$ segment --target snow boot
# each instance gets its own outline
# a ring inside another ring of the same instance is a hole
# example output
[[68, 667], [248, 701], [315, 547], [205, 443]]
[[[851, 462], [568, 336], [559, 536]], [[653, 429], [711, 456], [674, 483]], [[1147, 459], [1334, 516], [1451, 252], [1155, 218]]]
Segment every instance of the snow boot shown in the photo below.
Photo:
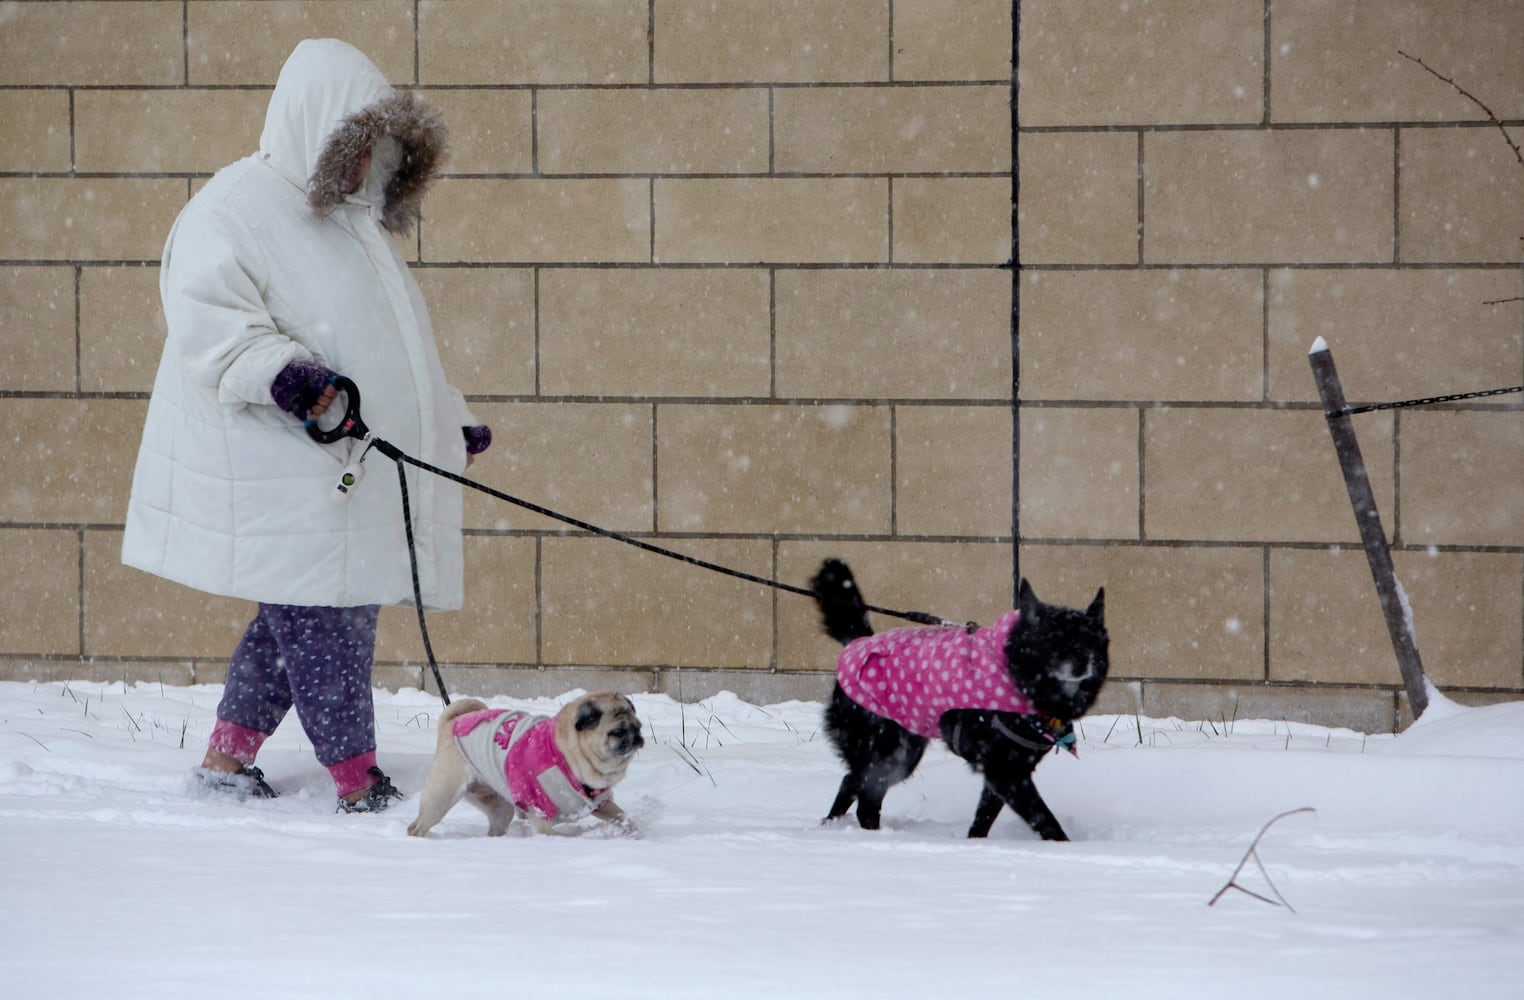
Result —
[[251, 798], [273, 799], [279, 795], [267, 782], [260, 768], [244, 763], [237, 772], [225, 772], [202, 767], [193, 768], [194, 778], [204, 790], [230, 795], [239, 801]]
[[384, 811], [391, 804], [391, 800], [404, 798], [403, 793], [396, 789], [388, 777], [377, 767], [368, 768], [368, 773], [376, 780], [367, 788], [364, 795], [353, 803], [341, 798], [338, 801], [337, 811], [348, 813]]

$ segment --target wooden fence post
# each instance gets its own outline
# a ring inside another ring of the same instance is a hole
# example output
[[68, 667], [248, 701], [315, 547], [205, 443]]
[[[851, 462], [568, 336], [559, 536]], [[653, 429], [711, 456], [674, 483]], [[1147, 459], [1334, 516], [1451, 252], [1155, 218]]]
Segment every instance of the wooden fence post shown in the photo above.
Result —
[[1416, 644], [1410, 606], [1397, 578], [1367, 472], [1346, 405], [1344, 394], [1328, 345], [1320, 336], [1309, 350], [1309, 360], [1323, 404], [1325, 417], [1329, 427], [1391, 640], [1415, 719], [1427, 708], [1428, 700], [1422, 664]]

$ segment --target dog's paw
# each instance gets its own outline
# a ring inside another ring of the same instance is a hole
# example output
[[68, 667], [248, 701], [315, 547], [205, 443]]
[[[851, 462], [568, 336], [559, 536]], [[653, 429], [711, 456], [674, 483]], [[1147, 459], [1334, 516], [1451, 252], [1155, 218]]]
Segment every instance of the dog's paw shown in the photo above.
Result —
[[414, 837], [423, 837], [427, 835], [429, 828], [422, 825], [419, 821], [415, 821], [408, 826], [407, 831], [408, 835]]
[[584, 834], [596, 838], [615, 839], [643, 839], [644, 835], [643, 831], [634, 823], [624, 819], [602, 823], [587, 829]]

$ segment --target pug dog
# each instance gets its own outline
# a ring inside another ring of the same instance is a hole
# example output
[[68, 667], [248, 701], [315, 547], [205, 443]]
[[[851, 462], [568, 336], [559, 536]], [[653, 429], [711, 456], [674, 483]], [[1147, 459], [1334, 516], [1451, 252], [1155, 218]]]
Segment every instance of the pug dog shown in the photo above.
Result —
[[624, 777], [633, 755], [644, 745], [641, 723], [629, 698], [613, 692], [598, 692], [579, 696], [550, 717], [494, 708], [472, 698], [451, 703], [441, 715], [435, 757], [420, 796], [419, 817], [407, 828], [410, 836], [424, 837], [464, 796], [488, 816], [488, 836], [503, 836], [517, 814], [539, 833], [571, 828], [589, 815], [631, 836], [639, 832], [609, 793]]

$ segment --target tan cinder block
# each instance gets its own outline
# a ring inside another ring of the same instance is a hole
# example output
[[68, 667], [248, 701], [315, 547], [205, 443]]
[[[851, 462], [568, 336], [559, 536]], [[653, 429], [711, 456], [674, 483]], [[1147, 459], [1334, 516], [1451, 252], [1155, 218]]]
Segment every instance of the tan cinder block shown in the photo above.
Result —
[[5, 478], [0, 484], [0, 521], [59, 524], [121, 524], [124, 518], [147, 401], [107, 399], [0, 398], [0, 426], [5, 426], [8, 443]]
[[1524, 91], [1519, 72], [1519, 39], [1524, 37], [1524, 7], [1512, 0], [1453, 0], [1442, 5], [1418, 0], [1393, 0], [1378, 4], [1316, 0], [1276, 0], [1271, 17], [1271, 120], [1293, 122], [1485, 120], [1484, 113], [1455, 89], [1398, 53], [1403, 50], [1483, 98], [1498, 116], [1506, 120], [1524, 116]]
[[1021, 329], [1021, 392], [1023, 399], [1102, 400], [1254, 401], [1263, 395], [1263, 291], [1261, 274], [1248, 270], [1028, 271], [1022, 288]]
[[1272, 400], [1313, 401], [1320, 399], [1306, 355], [1318, 336], [1327, 339], [1348, 400], [1380, 402], [1516, 384], [1524, 359], [1520, 333], [1524, 303], [1500, 301], [1520, 296], [1519, 274], [1487, 270], [1335, 270], [1295, 269], [1272, 271], [1269, 276], [1268, 383]]
[[0, 270], [0, 385], [0, 389], [15, 391], [72, 391], [75, 387], [75, 278], [73, 269], [66, 267], [13, 267]]
[[43, 659], [27, 657], [11, 657], [0, 655], [0, 680], [39, 683], [82, 681], [104, 683], [172, 685], [181, 688], [194, 683], [194, 667], [191, 662], [127, 661], [99, 660], [93, 657], [76, 657], [53, 659]]
[[1150, 133], [1145, 136], [1143, 256], [1148, 263], [1328, 263], [1388, 262], [1393, 259], [1393, 137], [1391, 132], [1354, 130], [1287, 130], [1279, 131], [1206, 131]]
[[[652, 527], [652, 413], [649, 405], [612, 403], [474, 403], [473, 413], [494, 428], [494, 444], [471, 466], [468, 477], [510, 495], [613, 531], [649, 531]], [[466, 526], [496, 530], [562, 530], [568, 526], [474, 491], [467, 491]]]
[[84, 654], [104, 656], [142, 656], [162, 658], [201, 658], [225, 662], [235, 648], [258, 608], [253, 603], [205, 594], [120, 564], [122, 534], [114, 530], [94, 530], [85, 532], [84, 585]]
[[[1321, 549], [1272, 550], [1270, 554], [1270, 679], [1278, 681], [1312, 680], [1327, 682], [1402, 686], [1402, 681], [1365, 554], [1358, 543], [1350, 546]], [[1423, 608], [1414, 607], [1421, 653], [1425, 631]]]
[[914, 87], [789, 88], [778, 90], [774, 98], [775, 169], [784, 172], [842, 173], [1008, 172], [1010, 167], [1009, 85], [1002, 86]]
[[1264, 675], [1264, 575], [1262, 551], [1257, 548], [1022, 545], [1020, 571], [1043, 601], [1081, 608], [1087, 607], [1098, 588], [1105, 587], [1105, 619], [1110, 641], [1110, 670], [1113, 678], [1262, 679]]
[[[1452, 688], [1441, 693], [1449, 700], [1468, 707], [1482, 707], [1519, 701], [1521, 692], [1517, 690], [1498, 692], [1474, 692]], [[1398, 731], [1405, 730], [1413, 721], [1411, 706], [1404, 692], [1399, 691], [1397, 696], [1398, 710]]]
[[[1090, 717], [1113, 715], [1138, 716], [1142, 711], [1143, 682], [1118, 680], [1110, 681], [1103, 686], [1086, 718], [1075, 721], [1075, 725], [1082, 741], [1098, 737], [1105, 741], [1116, 734], [1126, 724], [1118, 720], [1107, 720], [1104, 729], [1086, 728], [1099, 725], [1101, 720]], [[1112, 721], [1118, 723], [1113, 727]]]
[[1401, 132], [1400, 166], [1402, 181], [1400, 194], [1401, 260], [1416, 262], [1519, 262], [1520, 233], [1524, 231], [1524, 169], [1494, 126], [1437, 129], [1406, 129]]
[[[749, 704], [762, 706], [791, 701], [824, 701], [829, 699], [834, 679], [823, 671], [799, 672], [716, 670], [671, 668], [654, 671], [658, 676], [655, 690], [685, 704], [692, 705], [725, 692], [732, 693]], [[664, 740], [678, 734], [669, 729], [658, 730], [653, 727], [647, 734], [648, 741], [652, 735]], [[688, 739], [691, 746], [700, 727], [689, 721]], [[722, 731], [714, 734], [722, 738]]]
[[892, 53], [893, 78], [898, 81], [957, 80], [1009, 80], [1011, 75], [1011, 4], [1003, 0], [897, 0], [893, 7], [894, 49]]
[[80, 386], [86, 392], [147, 392], [152, 389], [164, 343], [165, 330], [158, 288], [159, 268], [154, 266], [88, 267], [80, 269]]
[[767, 396], [770, 392], [769, 276], [765, 271], [744, 269], [698, 269], [686, 270], [553, 269], [541, 273], [540, 391], [552, 395], [631, 396]]
[[1023, 264], [1066, 263], [1119, 264], [1137, 263], [1139, 256], [1138, 196], [1138, 137], [1132, 133], [1039, 133], [1022, 136], [1018, 152], [1021, 180], [1018, 214]]
[[81, 90], [75, 97], [75, 159], [77, 170], [89, 172], [212, 173], [256, 150], [269, 97], [269, 91], [219, 90], [117, 90], [105, 91]]
[[626, 173], [659, 174], [715, 173], [766, 173], [769, 168], [769, 111], [767, 90], [757, 89], [618, 89], [546, 90], [539, 93], [537, 108], [539, 167], [543, 173]]
[[1027, 407], [1021, 413], [1021, 530], [1024, 535], [1046, 538], [1135, 539], [1139, 537], [1138, 412], [1130, 408], [1071, 409]]
[[1247, 123], [1261, 121], [1263, 104], [1262, 52], [1265, 9], [1260, 0], [1219, 0], [1206, 8], [1195, 0], [1150, 0], [1144, 3], [1117, 3], [1112, 0], [1052, 0], [1023, 7], [1021, 43], [1021, 125], [1122, 125]]
[[1412, 545], [1524, 545], [1524, 435], [1520, 435], [1520, 411], [1505, 411], [1411, 411], [1403, 415], [1401, 429], [1402, 541]]
[[[441, 112], [449, 131], [449, 154], [442, 169], [451, 174], [520, 174], [533, 172], [533, 96], [530, 90], [468, 90], [436, 89], [415, 91], [417, 98]], [[547, 90], [542, 97], [555, 92]]]
[[[535, 663], [537, 659], [536, 541], [531, 538], [468, 535], [465, 539], [465, 605], [459, 612], [427, 614], [426, 621], [437, 661], [455, 663]], [[378, 632], [376, 659], [426, 665], [427, 657], [414, 608], [388, 608], [383, 611]]]
[[[1336, 550], [1281, 550], [1271, 555], [1271, 680], [1302, 680], [1403, 686], [1403, 680], [1365, 555], [1357, 545]], [[1524, 647], [1521, 643], [1521, 571], [1524, 561], [1520, 554], [1408, 550], [1393, 553], [1396, 575], [1410, 606], [1417, 647], [1427, 676], [1437, 684], [1517, 688], [1524, 679]]]
[[531, 83], [543, 85], [585, 84], [596, 85], [645, 83], [649, 77], [647, 0], [564, 0], [551, 4], [528, 0], [424, 0], [419, 6], [418, 56], [420, 79], [426, 84]]
[[[189, 82], [194, 85], [272, 85], [293, 48], [304, 38], [336, 37], [345, 40], [365, 53], [393, 85], [414, 82], [413, 3], [409, 0], [276, 0], [272, 2], [227, 2], [223, 0], [190, 0], [186, 7]], [[180, 14], [176, 11], [176, 30], [178, 35]]]
[[[1519, 689], [1524, 683], [1524, 567], [1524, 555], [1517, 553], [1405, 551], [1394, 554], [1395, 569], [1411, 604], [1418, 648], [1426, 676], [1441, 688], [1461, 685]], [[1367, 588], [1371, 602], [1376, 602], [1373, 586]]]
[[855, 178], [768, 178], [760, 179], [658, 179], [653, 182], [656, 223], [655, 257], [659, 262], [732, 263], [779, 262], [814, 263], [885, 262], [888, 254], [888, 181], [881, 179]]
[[[1145, 497], [1144, 538], [1155, 539], [1287, 542], [1300, 541], [1357, 542], [1357, 527], [1323, 413], [1316, 411], [1190, 409], [1144, 410], [1143, 436]], [[1393, 457], [1391, 419], [1380, 414], [1363, 417], [1357, 433], [1385, 530], [1393, 530]]]
[[1011, 416], [1009, 407], [906, 407], [896, 409], [896, 488], [895, 531], [902, 535], [961, 536], [1009, 536], [1011, 532]]
[[[1404, 550], [1392, 553], [1398, 579], [1407, 596], [1424, 673], [1439, 686], [1517, 687], [1524, 679], [1524, 659], [1519, 614], [1524, 557], [1512, 552], [1442, 552], [1435, 550]], [[1285, 550], [1271, 554], [1271, 679], [1276, 680], [1310, 680], [1402, 686], [1402, 677], [1364, 551], [1355, 546], [1337, 550]]]
[[[1178, 719], [1216, 728], [1216, 733], [1231, 734], [1240, 721], [1261, 720], [1343, 728], [1371, 734], [1392, 732], [1396, 720], [1395, 695], [1390, 691], [1299, 685], [1194, 685], [1146, 683], [1144, 687], [1143, 715], [1153, 719]], [[1168, 746], [1172, 729], [1143, 725], [1144, 740], [1151, 746]], [[1289, 749], [1323, 737], [1304, 737], [1302, 743], [1289, 731], [1279, 737]]]
[[901, 264], [1001, 264], [1011, 260], [1011, 186], [1008, 178], [896, 178], [891, 185], [894, 221], [893, 260]]
[[[643, 670], [564, 667], [544, 669], [452, 667], [441, 670], [452, 698], [459, 697], [532, 699], [537, 698], [559, 698], [577, 691], [612, 690], [627, 694], [645, 693], [656, 689], [656, 670]], [[437, 684], [425, 667], [425, 690], [435, 690]], [[649, 742], [652, 734], [648, 728], [646, 735]]]
[[890, 529], [891, 499], [889, 410], [884, 407], [840, 405], [824, 406], [729, 406], [671, 405], [659, 410], [658, 465], [658, 527], [664, 531], [835, 533], [885, 533]]
[[11, 654], [80, 654], [80, 605], [79, 542], [77, 533], [71, 530], [44, 530], [0, 529], [0, 609], [0, 649]]
[[0, 172], [63, 172], [71, 169], [69, 92], [62, 90], [0, 90]]
[[778, 395], [791, 398], [1009, 399], [1010, 393], [1010, 281], [1007, 273], [991, 270], [782, 270], [776, 278], [776, 339]]
[[[230, 647], [226, 656], [221, 659], [208, 659], [194, 660], [187, 662], [193, 678], [189, 683], [204, 685], [226, 684], [229, 660], [234, 647]], [[251, 608], [251, 619], [255, 609]]]
[[465, 394], [528, 395], [535, 392], [535, 320], [534, 275], [529, 269], [418, 267], [411, 271], [422, 289], [430, 314], [445, 373], [451, 382]]
[[423, 259], [433, 262], [445, 261], [518, 263], [537, 262], [604, 263], [649, 261], [650, 254], [650, 192], [647, 180], [601, 179], [459, 180], [443, 180], [431, 190], [428, 219], [421, 225]]
[[166, 233], [187, 198], [185, 181], [172, 179], [52, 178], [0, 178], [0, 217], [18, 221], [0, 229], [0, 258], [46, 260], [159, 260]]
[[[428, 668], [409, 665], [397, 666], [374, 663], [370, 679], [372, 688], [385, 690], [393, 692], [406, 689], [421, 689], [421, 674]], [[398, 713], [399, 721], [415, 725], [424, 724], [424, 720], [419, 719], [415, 721], [416, 713], [410, 709], [396, 707], [391, 710]]]
[[389, 240], [396, 249], [402, 259], [410, 265], [419, 264], [418, 243], [420, 234], [417, 228], [407, 234], [388, 234]]
[[183, 82], [182, 4], [176, 0], [148, 0], [133, 2], [8, 3], [0, 36], [0, 86], [29, 85], [173, 85]]
[[[842, 558], [849, 564], [867, 603], [897, 611], [922, 611], [955, 621], [975, 621], [988, 625], [1013, 606], [1015, 590], [1012, 575], [1012, 550], [1009, 542], [782, 541], [779, 545], [777, 579], [804, 588], [826, 558]], [[832, 671], [842, 647], [823, 633], [816, 604], [810, 597], [779, 593], [778, 600], [778, 667], [790, 671]], [[904, 620], [876, 614], [870, 620], [877, 632], [912, 624]], [[828, 681], [818, 698], [828, 697], [830, 686]]]
[[884, 81], [888, 78], [889, 5], [851, 0], [795, 0], [782, 8], [773, 0], [734, 0], [720, 5], [704, 0], [657, 0], [654, 7], [654, 53], [653, 78], [655, 83], [852, 82]]
[[[772, 593], [769, 589], [601, 538], [552, 537], [542, 541], [542, 658], [547, 665], [768, 667], [772, 644]], [[664, 540], [663, 547], [758, 576], [772, 576], [771, 543], [764, 541], [724, 540]]]

